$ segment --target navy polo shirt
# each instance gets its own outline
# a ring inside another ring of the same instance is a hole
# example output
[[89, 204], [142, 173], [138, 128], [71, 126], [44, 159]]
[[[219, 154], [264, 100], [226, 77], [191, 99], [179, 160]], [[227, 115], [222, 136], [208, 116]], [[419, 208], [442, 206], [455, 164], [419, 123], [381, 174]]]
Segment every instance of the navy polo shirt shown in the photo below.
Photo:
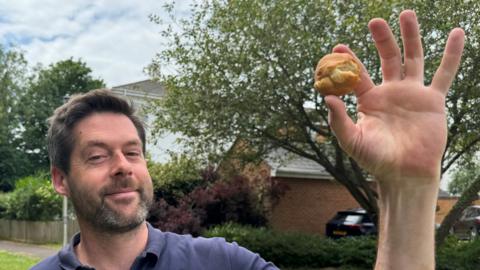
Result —
[[[234, 243], [228, 243], [222, 238], [205, 238], [201, 237], [195, 238], [189, 235], [182, 235], [161, 231], [152, 227], [151, 225], [147, 223], [148, 231], [148, 239], [146, 248], [136, 259], [131, 268], [133, 270], [148, 270], [152, 269], [179, 270], [208, 270], [268, 270], [279, 269], [271, 263], [267, 262], [258, 255]], [[76, 234], [72, 239], [71, 242], [56, 254], [44, 260], [30, 269], [33, 270], [78, 270], [82, 269], [87, 270], [93, 270], [94, 268], [82, 265], [77, 258], [74, 252], [74, 246], [80, 242], [80, 234]]]

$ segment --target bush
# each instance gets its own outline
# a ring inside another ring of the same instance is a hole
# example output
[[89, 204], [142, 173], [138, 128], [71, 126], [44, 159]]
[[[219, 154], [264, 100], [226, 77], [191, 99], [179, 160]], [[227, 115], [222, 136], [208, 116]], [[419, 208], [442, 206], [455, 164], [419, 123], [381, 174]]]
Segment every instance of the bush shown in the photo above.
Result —
[[372, 269], [374, 264], [376, 252], [376, 239], [372, 237], [358, 237], [346, 238], [339, 240], [333, 240], [322, 236], [302, 233], [284, 232], [279, 232], [263, 228], [255, 228], [247, 226], [241, 226], [237, 224], [230, 223], [215, 227], [205, 232], [204, 236], [211, 237], [223, 237], [230, 242], [236, 242], [240, 245], [254, 252], [258, 253], [265, 259], [274, 263], [280, 267], [296, 268], [303, 267], [317, 268], [322, 267], [337, 267], [342, 266], [342, 269]]
[[[250, 226], [243, 226], [236, 224], [228, 223], [223, 225], [214, 227], [204, 233], [205, 237], [223, 237], [230, 242], [236, 242], [240, 245], [254, 252], [258, 253], [264, 258], [282, 268], [294, 269], [299, 268], [306, 268], [338, 267], [343, 270], [350, 269], [361, 270], [372, 269], [375, 262], [376, 252], [376, 239], [372, 237], [351, 237], [334, 240], [317, 235], [279, 232], [263, 228], [254, 228]], [[436, 251], [436, 270], [469, 270], [480, 269], [480, 238], [470, 241], [463, 241], [453, 237], [449, 237], [443, 246]]]
[[34, 176], [30, 176], [20, 179], [16, 182], [14, 191], [9, 193], [5, 193], [0, 201], [0, 217], [9, 219], [26, 220], [49, 220], [60, 219], [62, 212], [62, 197], [55, 192], [47, 174], [39, 174]]
[[[199, 161], [183, 155], [172, 155], [171, 160], [167, 163], [156, 163], [149, 161], [148, 164], [148, 169], [152, 179], [155, 191], [159, 192], [162, 191], [167, 191], [173, 193], [168, 195], [173, 197], [185, 195], [199, 185], [202, 178], [201, 174], [202, 172], [201, 165]], [[161, 195], [167, 195], [166, 193]]]
[[270, 206], [265, 202], [271, 198], [277, 199], [285, 191], [269, 178], [250, 180], [242, 176], [236, 176], [229, 180], [220, 180], [213, 168], [209, 167], [202, 174], [202, 179], [197, 181], [190, 185], [184, 181], [171, 181], [155, 191], [156, 201], [150, 212], [148, 221], [154, 226], [164, 231], [170, 231], [178, 233], [197, 235], [201, 234], [204, 229], [230, 221], [242, 224], [248, 224], [256, 226], [264, 226], [267, 221], [266, 215]]
[[476, 239], [472, 241], [462, 241], [451, 235], [445, 242], [438, 250], [436, 259], [437, 263], [436, 270], [467, 270], [480, 269], [480, 239]]
[[0, 217], [1, 219], [4, 215], [7, 209], [8, 205], [9, 193], [6, 193], [0, 192]]

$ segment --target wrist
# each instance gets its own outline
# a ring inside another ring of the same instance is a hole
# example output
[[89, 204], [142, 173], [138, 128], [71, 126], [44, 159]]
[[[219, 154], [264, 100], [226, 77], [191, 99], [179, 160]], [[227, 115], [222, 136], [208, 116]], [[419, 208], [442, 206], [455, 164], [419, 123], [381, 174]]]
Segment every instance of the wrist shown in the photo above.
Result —
[[434, 269], [435, 260], [434, 251], [434, 239], [435, 211], [439, 185], [439, 181], [436, 177], [428, 178], [409, 178], [402, 177], [394, 179], [379, 179], [379, 205], [380, 215], [379, 250], [377, 264], [377, 269]]
[[436, 162], [428, 165], [422, 163], [421, 169], [417, 168], [409, 170], [406, 168], [390, 169], [386, 172], [377, 174], [373, 174], [380, 187], [383, 187], [386, 191], [390, 187], [398, 191], [398, 189], [404, 189], [408, 190], [412, 189], [416, 189], [420, 187], [428, 188], [429, 187], [439, 186], [439, 183], [441, 175], [441, 169], [440, 162]]

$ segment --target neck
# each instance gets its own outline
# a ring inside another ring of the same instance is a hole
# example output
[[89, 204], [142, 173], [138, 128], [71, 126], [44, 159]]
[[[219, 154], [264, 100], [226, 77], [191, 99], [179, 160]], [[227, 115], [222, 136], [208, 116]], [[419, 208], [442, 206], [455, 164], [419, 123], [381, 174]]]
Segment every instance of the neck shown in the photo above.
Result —
[[107, 269], [130, 269], [136, 258], [146, 247], [148, 236], [148, 229], [145, 222], [130, 231], [122, 233], [107, 233], [98, 231], [79, 220], [79, 225], [81, 233], [81, 238], [80, 242], [75, 248], [75, 252], [77, 257], [82, 264], [91, 266], [98, 270]]

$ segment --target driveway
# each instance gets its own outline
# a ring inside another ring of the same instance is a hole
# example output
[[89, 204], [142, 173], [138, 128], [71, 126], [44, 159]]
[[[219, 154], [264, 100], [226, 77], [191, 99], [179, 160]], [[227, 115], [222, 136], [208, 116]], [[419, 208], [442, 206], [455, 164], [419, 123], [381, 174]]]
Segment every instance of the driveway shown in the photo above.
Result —
[[21, 243], [15, 242], [10, 241], [0, 240], [0, 250], [8, 251], [9, 252], [20, 253], [36, 257], [42, 259], [46, 258], [58, 252], [57, 251], [57, 250], [48, 247], [30, 244]]

